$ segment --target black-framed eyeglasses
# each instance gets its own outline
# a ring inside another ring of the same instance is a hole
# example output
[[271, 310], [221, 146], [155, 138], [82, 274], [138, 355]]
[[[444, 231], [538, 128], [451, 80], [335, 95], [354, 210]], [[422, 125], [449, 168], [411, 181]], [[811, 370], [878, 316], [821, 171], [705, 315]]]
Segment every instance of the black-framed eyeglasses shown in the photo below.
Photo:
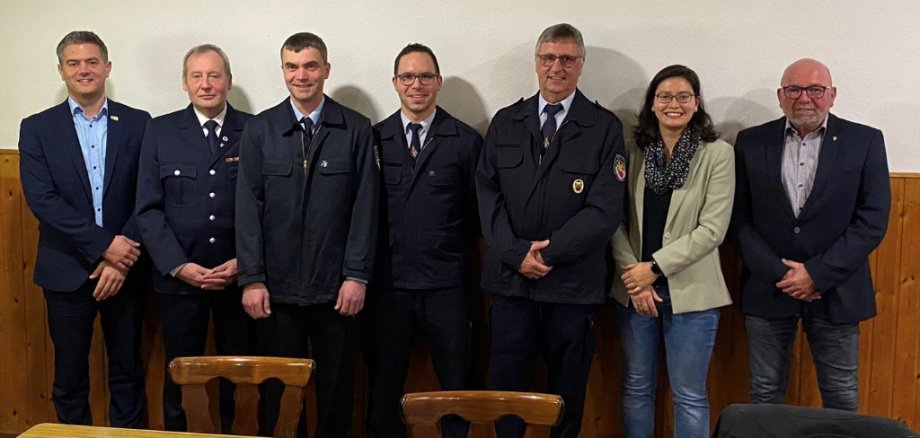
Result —
[[570, 68], [575, 65], [575, 62], [582, 57], [578, 56], [563, 55], [559, 56], [552, 54], [537, 54], [536, 57], [541, 60], [541, 64], [545, 67], [550, 67], [558, 60], [564, 68]]
[[787, 86], [781, 88], [785, 97], [791, 99], [797, 99], [801, 97], [803, 90], [810, 99], [819, 99], [823, 97], [827, 89], [832, 88], [831, 86], [811, 85], [806, 87], [796, 86]]
[[414, 74], [404, 73], [396, 76], [396, 77], [402, 85], [408, 86], [412, 85], [417, 78], [422, 85], [430, 85], [439, 75], [432, 73], [424, 73], [416, 75]]
[[669, 104], [672, 100], [676, 100], [678, 103], [682, 104], [690, 102], [696, 95], [688, 93], [683, 93], [675, 95], [668, 93], [660, 93], [655, 95], [656, 100], [660, 103], [665, 104]]

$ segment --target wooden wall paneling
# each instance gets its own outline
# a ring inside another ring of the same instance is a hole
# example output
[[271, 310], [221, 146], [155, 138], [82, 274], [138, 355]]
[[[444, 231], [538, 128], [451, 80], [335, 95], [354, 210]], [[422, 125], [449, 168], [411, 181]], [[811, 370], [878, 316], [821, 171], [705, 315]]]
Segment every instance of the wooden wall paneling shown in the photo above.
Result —
[[903, 181], [902, 197], [892, 207], [892, 217], [897, 213], [900, 218], [900, 261], [897, 273], [898, 297], [894, 379], [895, 385], [890, 416], [912, 424], [916, 421], [918, 353], [920, 349], [920, 301], [917, 278], [920, 272], [920, 234], [920, 204], [915, 200], [920, 200], [920, 179], [908, 179]]
[[[899, 270], [901, 227], [900, 213], [891, 208], [888, 232], [891, 238], [885, 239], [876, 250], [876, 272], [874, 277], [876, 292], [876, 300], [879, 317], [874, 319], [872, 352], [873, 362], [869, 385], [869, 402], [865, 412], [874, 415], [886, 416], [890, 415], [892, 396], [895, 385], [894, 379], [895, 359], [895, 344], [897, 336]], [[899, 180], [891, 184], [892, 200], [901, 200], [903, 195], [903, 180]], [[901, 203], [896, 201], [892, 203], [893, 208]]]
[[25, 298], [20, 276], [21, 244], [16, 237], [20, 235], [19, 202], [21, 198], [16, 187], [18, 183], [18, 160], [12, 160], [6, 155], [0, 158], [0, 227], [0, 235], [5, 236], [0, 241], [0, 251], [6, 255], [0, 262], [0, 283], [5, 291], [0, 302], [0, 355], [0, 378], [7, 386], [0, 396], [0, 421], [19, 429], [26, 425], [27, 409], [28, 380], [23, 373], [27, 370], [26, 340], [21, 331], [26, 325], [26, 319], [24, 302]]

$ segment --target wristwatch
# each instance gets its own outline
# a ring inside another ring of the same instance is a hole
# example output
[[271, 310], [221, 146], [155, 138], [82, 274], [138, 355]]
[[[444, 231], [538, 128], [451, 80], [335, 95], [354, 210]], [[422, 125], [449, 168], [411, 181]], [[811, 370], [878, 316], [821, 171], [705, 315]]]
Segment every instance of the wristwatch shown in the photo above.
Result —
[[650, 265], [651, 272], [657, 275], [663, 275], [662, 271], [655, 260], [651, 260], [650, 262], [651, 266]]

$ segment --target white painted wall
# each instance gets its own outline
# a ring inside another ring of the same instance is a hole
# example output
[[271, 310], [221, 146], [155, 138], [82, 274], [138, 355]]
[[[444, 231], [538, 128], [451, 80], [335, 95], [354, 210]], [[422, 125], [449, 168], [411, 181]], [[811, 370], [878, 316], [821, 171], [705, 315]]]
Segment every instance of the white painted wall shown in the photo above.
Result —
[[695, 69], [702, 78], [704, 99], [724, 138], [732, 142], [737, 130], [781, 116], [774, 93], [783, 69], [793, 60], [808, 56], [824, 61], [831, 69], [838, 92], [835, 114], [881, 128], [886, 136], [891, 170], [920, 172], [920, 154], [914, 153], [920, 134], [920, 43], [920, 3], [916, 0], [867, 1], [863, 0], [680, 0], [490, 1], [346, 0], [319, 2], [284, 0], [249, 1], [109, 0], [80, 1], [30, 0], [2, 0], [0, 10], [0, 148], [16, 148], [20, 119], [62, 101], [67, 93], [56, 71], [55, 45], [70, 30], [84, 29], [96, 31], [108, 45], [114, 68], [107, 88], [112, 98], [158, 115], [186, 106], [188, 98], [181, 89], [181, 59], [188, 47], [207, 42], [221, 46], [230, 55], [235, 86], [230, 99], [239, 108], [258, 113], [287, 96], [280, 71], [279, 46], [288, 35], [309, 30], [325, 38], [333, 70], [325, 92], [377, 122], [395, 110], [399, 104], [390, 82], [394, 55], [408, 42], [422, 42], [435, 49], [446, 81], [438, 103], [482, 132], [496, 110], [536, 91], [532, 54], [536, 36], [548, 25], [567, 21], [582, 30], [589, 52], [579, 88], [632, 124], [647, 82], [662, 66], [681, 62]]

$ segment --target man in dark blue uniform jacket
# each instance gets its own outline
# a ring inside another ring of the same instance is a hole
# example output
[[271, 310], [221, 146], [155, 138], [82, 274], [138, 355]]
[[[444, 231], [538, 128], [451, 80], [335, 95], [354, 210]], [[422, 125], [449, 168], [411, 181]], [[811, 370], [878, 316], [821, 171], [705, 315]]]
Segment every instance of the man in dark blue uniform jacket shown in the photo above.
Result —
[[[606, 246], [622, 216], [626, 166], [621, 122], [611, 113], [588, 100], [576, 87], [585, 59], [585, 47], [580, 32], [566, 23], [546, 28], [536, 44], [535, 64], [540, 90], [538, 94], [497, 112], [488, 131], [476, 179], [482, 228], [487, 246], [481, 285], [492, 294], [490, 388], [504, 390], [530, 390], [534, 357], [540, 349], [546, 358], [549, 391], [562, 396], [566, 406], [562, 423], [551, 432], [554, 437], [577, 437], [580, 431], [587, 378], [594, 351], [594, 323], [597, 305], [605, 302]], [[520, 436], [522, 423], [505, 420], [500, 426], [502, 436]]]
[[[248, 314], [259, 321], [260, 349], [269, 356], [308, 357], [308, 340], [317, 363], [316, 382], [318, 417], [316, 437], [344, 437], [351, 429], [354, 367], [358, 348], [358, 314], [364, 306], [366, 283], [371, 279], [378, 223], [379, 171], [375, 158], [372, 130], [368, 119], [323, 95], [323, 85], [330, 72], [325, 43], [310, 32], [290, 36], [281, 47], [282, 70], [291, 97], [252, 118], [247, 124], [241, 141], [239, 181], [237, 187], [236, 228], [239, 283], [244, 286], [243, 305]], [[277, 399], [280, 395], [279, 385], [272, 385], [265, 397], [262, 431], [270, 433], [277, 418]]]
[[106, 99], [105, 82], [111, 70], [106, 46], [96, 34], [84, 30], [67, 34], [57, 46], [58, 70], [67, 87], [68, 99], [63, 103], [23, 120], [19, 140], [21, 180], [26, 201], [39, 222], [40, 232], [34, 282], [45, 290], [50, 335], [55, 349], [55, 373], [52, 396], [61, 423], [91, 424], [88, 358], [96, 314], [100, 314], [108, 360], [108, 377], [110, 392], [110, 426], [140, 428], [145, 427], [143, 369], [139, 355], [143, 309], [142, 301], [150, 264], [140, 252], [140, 237], [133, 213], [139, 150], [149, 114]]
[[825, 408], [856, 410], [858, 406], [858, 367], [859, 322], [875, 316], [876, 309], [868, 256], [880, 243], [887, 229], [890, 206], [890, 184], [883, 136], [880, 130], [841, 119], [829, 113], [837, 94], [828, 68], [814, 59], [802, 59], [786, 68], [776, 95], [786, 117], [739, 132], [736, 143], [736, 195], [731, 229], [744, 261], [741, 302], [748, 336], [752, 403], [783, 403], [792, 348], [799, 319], [807, 335]]
[[[405, 437], [405, 427], [401, 419], [399, 403], [408, 371], [411, 344], [417, 328], [423, 330], [428, 339], [435, 370], [442, 388], [446, 390], [467, 389], [470, 358], [469, 273], [478, 235], [478, 222], [474, 180], [482, 139], [477, 132], [436, 105], [436, 97], [442, 83], [437, 59], [429, 47], [411, 43], [398, 54], [394, 67], [393, 85], [400, 98], [401, 108], [374, 128], [379, 144], [384, 180], [380, 238], [373, 294], [368, 297], [368, 358], [370, 385], [367, 431], [369, 437]], [[466, 427], [450, 417], [444, 421], [444, 436], [466, 436]]]
[[[183, 87], [192, 103], [186, 108], [154, 119], [147, 127], [141, 152], [137, 200], [137, 218], [141, 234], [155, 266], [152, 285], [160, 298], [166, 363], [177, 357], [204, 355], [210, 316], [213, 312], [217, 354], [242, 355], [251, 354], [249, 328], [251, 321], [243, 310], [241, 302], [242, 291], [236, 284], [237, 263], [235, 253], [234, 220], [235, 190], [239, 160], [239, 142], [245, 121], [252, 115], [235, 110], [227, 101], [227, 95], [233, 84], [228, 57], [220, 48], [211, 45], [193, 47], [184, 57]], [[181, 389], [166, 376], [164, 384], [164, 417], [166, 430], [186, 431], [185, 414], [181, 408]], [[229, 432], [232, 423], [233, 387], [225, 382], [221, 389], [221, 419], [224, 432]]]

